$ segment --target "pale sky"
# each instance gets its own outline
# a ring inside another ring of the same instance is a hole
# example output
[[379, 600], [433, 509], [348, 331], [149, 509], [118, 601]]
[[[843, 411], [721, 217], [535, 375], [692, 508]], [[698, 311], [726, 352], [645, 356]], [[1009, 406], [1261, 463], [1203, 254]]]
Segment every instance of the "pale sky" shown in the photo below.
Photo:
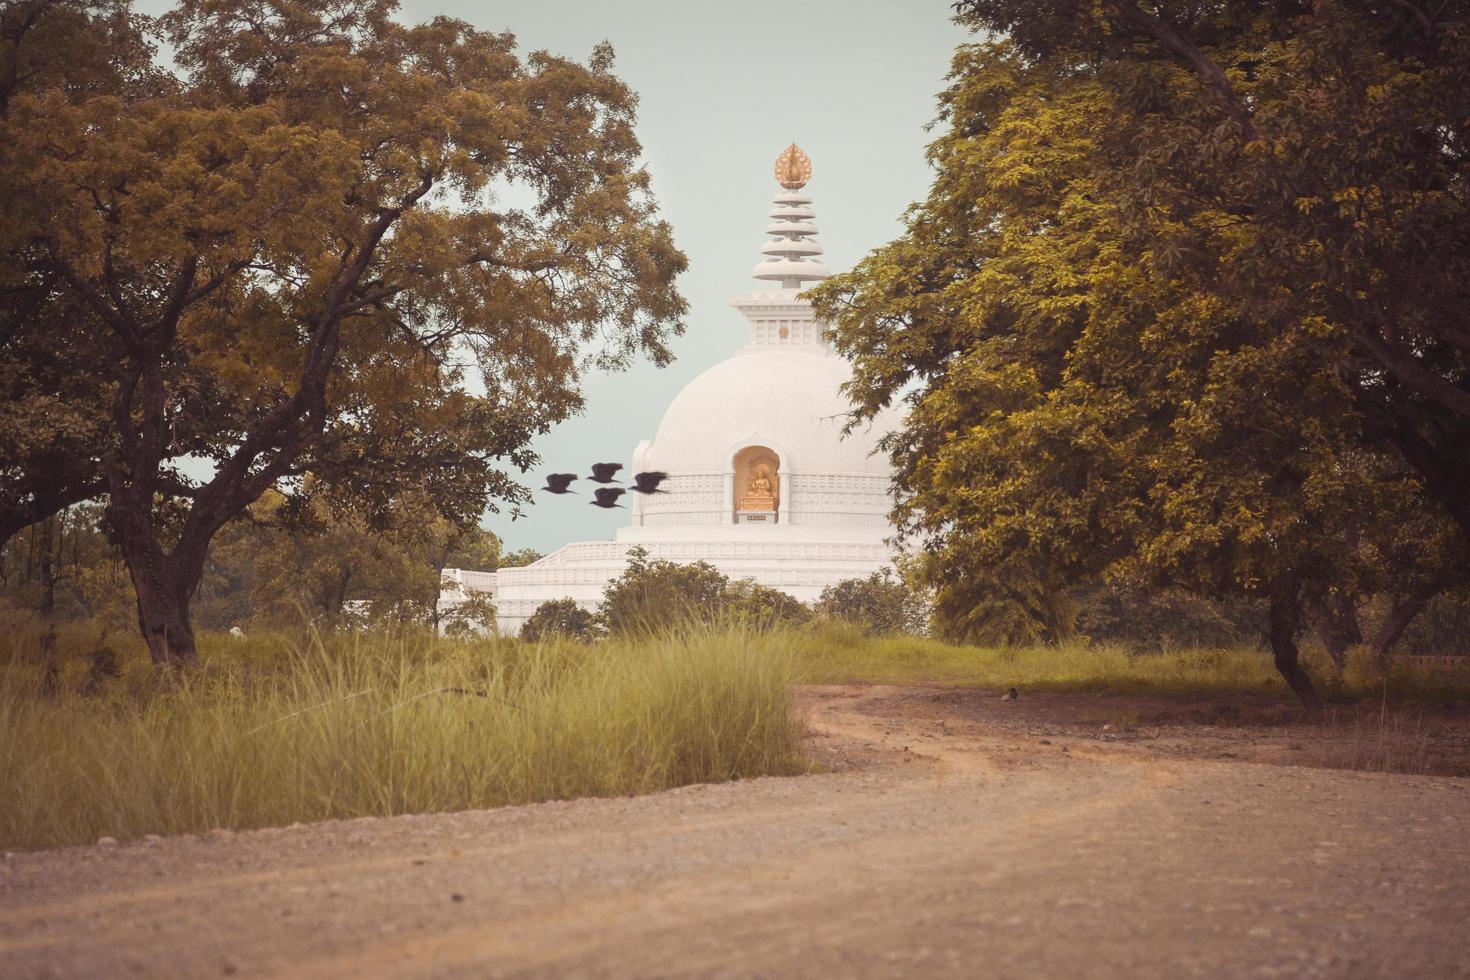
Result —
[[[626, 373], [588, 377], [585, 411], [535, 443], [543, 464], [522, 479], [539, 488], [544, 472], [577, 471], [585, 476], [592, 461], [628, 462], [638, 441], [653, 437], [665, 408], [685, 384], [747, 342], [748, 322], [727, 301], [758, 286], [749, 273], [760, 258], [777, 154], [796, 140], [814, 161], [813, 194], [827, 265], [839, 272], [899, 234], [905, 207], [925, 196], [932, 176], [923, 155], [953, 50], [970, 35], [952, 22], [948, 0], [751, 0], [739, 4], [706, 0], [520, 0], [482, 2], [407, 0], [399, 17], [413, 23], [443, 14], [467, 20], [481, 29], [516, 33], [523, 50], [545, 49], [584, 61], [596, 43], [610, 40], [616, 52], [615, 72], [640, 96], [637, 129], [659, 204], [691, 266], [678, 285], [690, 305], [686, 334], [673, 342], [676, 361], [662, 370], [643, 364]], [[536, 503], [514, 524], [506, 514], [488, 516], [483, 524], [503, 538], [508, 549], [531, 547], [546, 553], [573, 540], [609, 540], [630, 512], [589, 507], [586, 492], [576, 496], [536, 495]], [[138, 7], [153, 14], [171, 4], [144, 0]]]
[[[638, 441], [653, 437], [665, 408], [685, 384], [747, 342], [748, 322], [727, 301], [758, 286], [749, 273], [760, 257], [770, 196], [778, 190], [771, 175], [774, 158], [794, 139], [814, 160], [813, 194], [827, 264], [839, 272], [899, 234], [905, 207], [925, 196], [932, 177], [923, 155], [953, 51], [969, 34], [951, 21], [947, 0], [824, 0], [717, 3], [706, 0], [556, 0], [478, 3], [418, 1], [404, 4], [405, 21], [447, 13], [488, 29], [510, 29], [527, 49], [543, 48], [580, 59], [605, 38], [617, 51], [616, 71], [640, 96], [638, 131], [661, 209], [691, 266], [678, 285], [690, 304], [687, 333], [674, 341], [675, 363], [661, 370], [644, 364], [626, 373], [588, 378], [586, 413], [559, 426], [535, 444], [544, 464], [531, 477], [554, 471], [587, 471], [592, 461], [628, 462]], [[577, 540], [607, 540], [628, 520], [628, 510], [601, 511], [579, 497], [537, 494], [537, 504], [513, 524], [504, 514], [485, 521], [512, 549], [531, 546], [545, 553]]]

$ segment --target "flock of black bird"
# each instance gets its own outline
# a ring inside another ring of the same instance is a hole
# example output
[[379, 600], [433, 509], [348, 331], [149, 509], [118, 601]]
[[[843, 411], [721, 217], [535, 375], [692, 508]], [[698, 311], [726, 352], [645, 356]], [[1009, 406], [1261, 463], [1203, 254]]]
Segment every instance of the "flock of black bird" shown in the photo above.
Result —
[[[649, 471], [634, 474], [631, 488], [604, 486], [594, 490], [594, 500], [588, 502], [592, 505], [604, 508], [622, 507], [616, 502], [628, 489], [641, 494], [667, 493], [657, 487], [670, 475], [660, 471]], [[547, 475], [544, 491], [557, 495], [574, 493], [568, 486], [580, 477], [572, 473], [553, 473]], [[592, 472], [586, 479], [602, 484], [609, 484], [618, 482], [614, 474], [623, 468], [619, 463], [596, 463], [591, 466]]]

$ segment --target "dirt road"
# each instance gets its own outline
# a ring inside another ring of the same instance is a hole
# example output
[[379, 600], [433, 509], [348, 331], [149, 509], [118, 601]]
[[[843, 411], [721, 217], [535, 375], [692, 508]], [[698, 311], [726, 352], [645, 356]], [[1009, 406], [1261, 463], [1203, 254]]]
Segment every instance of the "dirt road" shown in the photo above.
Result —
[[448, 815], [379, 819], [8, 856], [0, 866], [0, 976], [118, 976], [477, 977], [481, 976], [978, 977], [1470, 977], [1470, 779], [1350, 772], [1157, 755], [1102, 741], [1036, 734], [985, 720], [999, 711], [991, 694], [877, 687], [813, 689], [805, 693], [815, 753], [838, 769], [821, 775], [688, 788], [641, 798], [586, 800]]

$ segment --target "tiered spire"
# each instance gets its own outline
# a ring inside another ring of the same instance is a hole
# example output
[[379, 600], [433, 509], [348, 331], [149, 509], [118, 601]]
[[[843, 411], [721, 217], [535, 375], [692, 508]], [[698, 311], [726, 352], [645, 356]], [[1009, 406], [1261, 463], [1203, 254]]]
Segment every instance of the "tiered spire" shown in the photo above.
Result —
[[773, 222], [766, 227], [766, 233], [777, 237], [763, 246], [762, 253], [767, 257], [752, 270], [755, 279], [778, 281], [783, 289], [800, 289], [803, 282], [818, 281], [830, 277], [831, 273], [827, 266], [814, 257], [822, 254], [822, 247], [810, 237], [818, 234], [811, 196], [800, 192], [812, 175], [811, 160], [800, 147], [793, 143], [776, 159], [775, 178], [785, 190], [773, 196], [773, 208], [769, 213]]

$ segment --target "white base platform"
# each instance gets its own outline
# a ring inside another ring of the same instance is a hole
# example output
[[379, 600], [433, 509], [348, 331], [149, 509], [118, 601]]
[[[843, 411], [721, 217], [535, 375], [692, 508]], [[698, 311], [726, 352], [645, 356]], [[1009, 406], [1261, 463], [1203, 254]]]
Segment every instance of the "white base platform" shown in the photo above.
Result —
[[865, 577], [893, 564], [896, 552], [884, 539], [883, 529], [847, 529], [746, 525], [688, 528], [624, 528], [615, 541], [571, 543], [530, 565], [491, 573], [446, 569], [444, 574], [449, 583], [440, 596], [440, 610], [447, 611], [460, 603], [466, 590], [489, 593], [496, 604], [498, 632], [514, 635], [542, 602], [570, 597], [591, 612], [600, 604], [605, 586], [626, 568], [628, 552], [639, 545], [648, 551], [650, 559], [680, 563], [707, 562], [732, 579], [749, 578], [808, 603], [816, 600], [824, 589], [845, 579]]

